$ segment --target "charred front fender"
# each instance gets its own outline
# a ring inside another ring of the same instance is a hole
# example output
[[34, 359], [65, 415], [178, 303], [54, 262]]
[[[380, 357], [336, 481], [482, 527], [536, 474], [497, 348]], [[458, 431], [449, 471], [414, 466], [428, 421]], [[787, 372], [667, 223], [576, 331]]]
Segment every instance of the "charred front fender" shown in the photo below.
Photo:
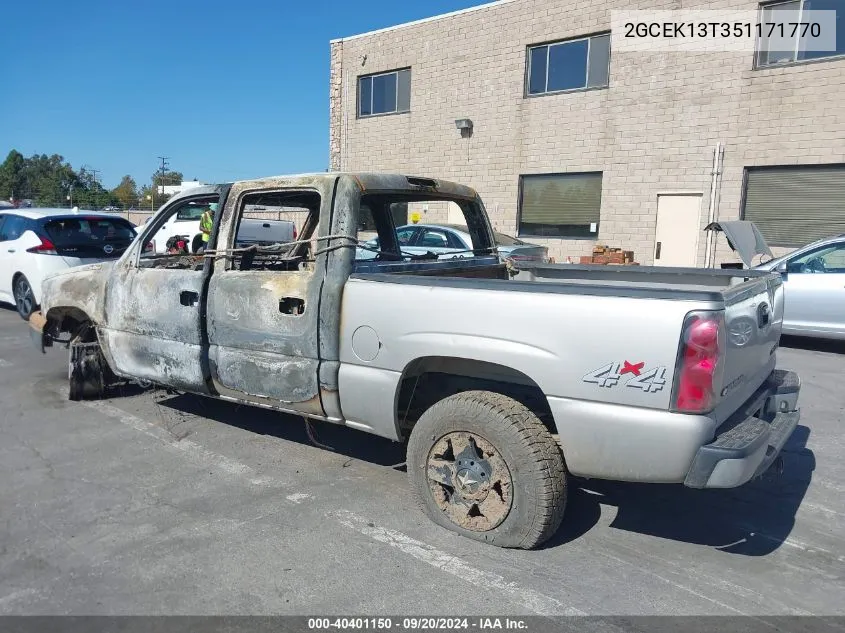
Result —
[[41, 313], [49, 321], [61, 321], [65, 316], [82, 314], [95, 324], [102, 324], [104, 312], [104, 300], [106, 283], [115, 262], [104, 262], [71, 268], [47, 276], [42, 283]]

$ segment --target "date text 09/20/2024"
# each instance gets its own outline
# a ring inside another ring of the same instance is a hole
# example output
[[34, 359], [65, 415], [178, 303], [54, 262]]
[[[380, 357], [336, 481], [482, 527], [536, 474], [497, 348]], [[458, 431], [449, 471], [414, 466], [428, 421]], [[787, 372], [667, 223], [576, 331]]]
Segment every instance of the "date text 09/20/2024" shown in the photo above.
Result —
[[412, 617], [395, 618], [377, 617], [369, 618], [364, 617], [308, 618], [308, 630], [363, 630], [386, 631], [439, 630], [527, 630], [528, 626], [525, 619], [505, 617]]

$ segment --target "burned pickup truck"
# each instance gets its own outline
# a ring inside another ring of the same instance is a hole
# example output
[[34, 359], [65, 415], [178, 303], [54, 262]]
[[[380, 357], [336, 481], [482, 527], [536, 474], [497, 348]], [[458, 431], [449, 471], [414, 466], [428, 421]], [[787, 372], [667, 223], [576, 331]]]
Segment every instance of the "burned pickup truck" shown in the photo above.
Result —
[[[30, 322], [40, 349], [60, 341], [70, 346], [70, 398], [107, 396], [110, 384], [125, 380], [147, 381], [176, 390], [255, 405], [350, 427], [407, 444], [407, 460], [411, 489], [425, 512], [435, 522], [468, 537], [505, 547], [533, 548], [548, 539], [561, 524], [567, 497], [567, 475], [628, 481], [677, 483], [696, 488], [737, 487], [768, 469], [798, 423], [799, 377], [775, 367], [783, 310], [783, 288], [779, 275], [756, 271], [617, 267], [539, 264], [518, 268], [499, 258], [483, 203], [474, 189], [445, 181], [393, 175], [329, 173], [264, 179], [189, 190], [164, 206], [119, 261], [77, 268], [46, 279], [41, 309]], [[404, 253], [395, 227], [410, 210], [462, 211], [474, 247], [460, 258], [439, 261], [436, 254]], [[143, 247], [182, 204], [213, 201], [220, 205], [207, 251], [198, 255], [156, 254]], [[300, 209], [302, 221], [296, 242], [237, 248], [243, 209], [257, 205]], [[355, 259], [373, 235], [378, 237], [376, 257]]]

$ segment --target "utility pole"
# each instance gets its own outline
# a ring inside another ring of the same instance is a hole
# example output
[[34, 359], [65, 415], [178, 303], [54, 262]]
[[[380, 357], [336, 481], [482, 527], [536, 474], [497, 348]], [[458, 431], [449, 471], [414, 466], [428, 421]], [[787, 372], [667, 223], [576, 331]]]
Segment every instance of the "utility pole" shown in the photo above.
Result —
[[[168, 157], [162, 156], [157, 157], [161, 160], [160, 174], [160, 178], [161, 186], [164, 187], [164, 176], [169, 166], [167, 163]], [[163, 188], [160, 193], [164, 194], [163, 193]]]
[[95, 207], [99, 206], [99, 192], [100, 186], [99, 182], [98, 175], [101, 171], [91, 168], [89, 170], [93, 175], [94, 192], [94, 197]]

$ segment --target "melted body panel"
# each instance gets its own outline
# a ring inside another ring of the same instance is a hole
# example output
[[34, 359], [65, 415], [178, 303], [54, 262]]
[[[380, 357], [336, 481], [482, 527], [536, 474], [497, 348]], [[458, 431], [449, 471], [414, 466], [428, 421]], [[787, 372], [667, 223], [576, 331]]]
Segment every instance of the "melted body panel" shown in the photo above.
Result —
[[[296, 408], [296, 403], [309, 401], [319, 394], [318, 373], [319, 357], [317, 347], [317, 317], [319, 287], [313, 281], [311, 273], [291, 272], [247, 272], [227, 271], [213, 276], [209, 286], [208, 317], [209, 352], [214, 380], [225, 388], [248, 395], [278, 400], [289, 407]], [[304, 313], [292, 314], [281, 312], [285, 298], [296, 298], [304, 301]], [[308, 406], [309, 412], [315, 412], [312, 406]]]
[[[232, 260], [215, 260], [215, 272], [210, 279], [207, 298], [207, 315], [210, 368], [213, 382], [218, 391], [252, 400], [277, 401], [280, 408], [323, 416], [319, 381], [321, 357], [319, 347], [322, 309], [321, 290], [326, 274], [326, 256], [321, 256], [312, 264], [304, 264], [296, 271], [235, 270]], [[275, 178], [236, 184], [232, 188], [226, 203], [217, 243], [233, 245], [238, 229], [238, 210], [247, 196], [257, 191], [301, 192], [305, 195], [319, 196], [320, 205], [316, 229], [317, 236], [330, 234], [334, 178], [324, 177]]]
[[115, 282], [110, 284], [107, 295], [108, 321], [99, 329], [109, 336], [113, 370], [120, 375], [147, 379], [170, 387], [202, 393], [208, 392], [202, 370], [203, 344], [199, 298], [202, 293], [203, 271], [131, 268], [117, 271]]
[[41, 311], [48, 318], [52, 318], [60, 311], [78, 310], [96, 323], [102, 323], [104, 315], [104, 297], [105, 289], [115, 262], [105, 262], [67, 269], [47, 277], [42, 281], [42, 292]]

